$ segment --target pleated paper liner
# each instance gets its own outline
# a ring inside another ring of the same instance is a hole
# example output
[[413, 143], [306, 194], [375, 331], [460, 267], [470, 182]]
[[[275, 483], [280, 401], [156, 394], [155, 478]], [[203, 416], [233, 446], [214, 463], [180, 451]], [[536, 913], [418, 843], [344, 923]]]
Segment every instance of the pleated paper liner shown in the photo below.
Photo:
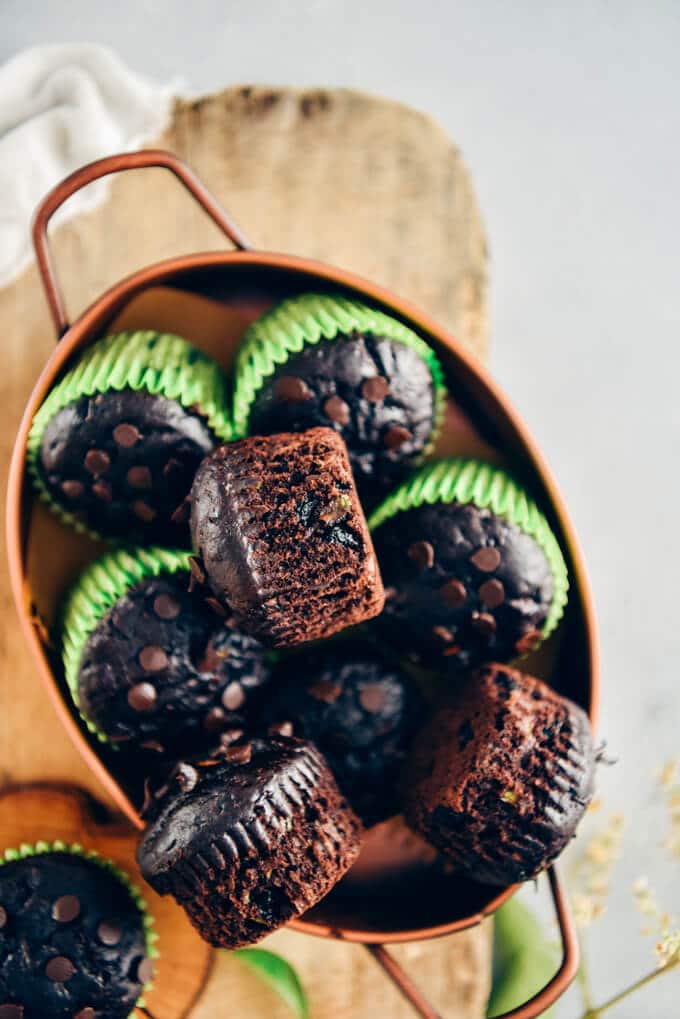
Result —
[[108, 392], [126, 390], [143, 391], [177, 401], [186, 409], [198, 408], [217, 439], [223, 442], [229, 441], [232, 435], [225, 378], [217, 364], [181, 337], [151, 330], [117, 333], [98, 341], [84, 352], [75, 366], [53, 388], [34, 417], [27, 444], [27, 470], [40, 497], [60, 519], [80, 532], [95, 538], [100, 536], [53, 498], [44, 481], [40, 467], [40, 449], [46, 427], [55, 414], [78, 399]]
[[560, 547], [545, 517], [536, 504], [507, 472], [493, 465], [479, 460], [464, 458], [451, 458], [427, 464], [400, 486], [373, 512], [368, 521], [370, 530], [374, 531], [396, 514], [414, 509], [424, 504], [447, 503], [471, 504], [481, 509], [485, 508], [514, 524], [522, 531], [533, 538], [546, 556], [553, 578], [553, 598], [542, 632], [543, 639], [547, 638], [555, 629], [563, 615], [566, 604], [569, 584], [567, 569]]

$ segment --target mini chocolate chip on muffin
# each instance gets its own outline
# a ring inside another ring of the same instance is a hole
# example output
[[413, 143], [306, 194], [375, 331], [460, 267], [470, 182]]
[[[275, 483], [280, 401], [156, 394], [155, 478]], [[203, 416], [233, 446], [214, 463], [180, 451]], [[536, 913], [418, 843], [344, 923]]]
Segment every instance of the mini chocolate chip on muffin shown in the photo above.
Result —
[[316, 904], [335, 885], [359, 854], [361, 825], [342, 796], [325, 761], [311, 744], [279, 736], [226, 745], [221, 755], [183, 767], [152, 803], [148, 812], [150, 822], [139, 845], [138, 860], [143, 876], [160, 895], [170, 894], [181, 904], [201, 936], [213, 946], [231, 948], [252, 944]]
[[341, 644], [331, 651], [318, 651], [289, 657], [281, 665], [263, 711], [262, 724], [312, 741], [324, 755], [342, 791], [366, 825], [371, 825], [399, 812], [398, 779], [407, 748], [421, 719], [423, 706], [421, 695], [412, 680], [368, 648], [355, 644], [349, 648]]
[[46, 843], [7, 852], [0, 868], [0, 1017], [13, 1019], [127, 1019], [137, 1004], [143, 1003], [142, 992], [152, 979], [155, 936], [138, 892], [113, 865], [94, 854], [82, 855], [82, 850], [55, 843], [53, 852]]
[[241, 627], [271, 646], [284, 647], [324, 637], [375, 616], [383, 607], [384, 595], [380, 575], [342, 439], [329, 428], [314, 428], [306, 432], [253, 437], [218, 448], [201, 463], [191, 492], [191, 531], [194, 546], [213, 594], [233, 611]]
[[459, 459], [429, 464], [389, 498], [369, 519], [387, 592], [385, 609], [379, 622], [382, 632], [415, 662], [443, 671], [465, 669], [489, 660], [507, 660], [532, 650], [554, 629], [563, 612], [568, 584], [566, 568], [559, 546], [540, 510], [503, 470], [478, 461]]
[[357, 485], [363, 496], [396, 484], [432, 447], [443, 412], [445, 393], [442, 371], [434, 351], [407, 326], [384, 313], [341, 295], [305, 294], [284, 300], [252, 325], [244, 336], [238, 356], [234, 401], [235, 428], [238, 436], [302, 430], [317, 426], [332, 426], [345, 440]]
[[405, 817], [412, 827], [458, 866], [483, 883], [506, 885], [532, 878], [552, 862], [571, 840], [593, 794], [595, 755], [589, 721], [584, 711], [536, 678], [493, 663], [467, 677], [418, 734], [412, 745], [403, 777]]
[[[87, 570], [71, 594], [65, 613], [64, 642], [66, 675], [79, 710], [94, 729], [114, 744], [141, 746], [174, 757], [211, 747], [221, 731], [244, 727], [253, 714], [271, 672], [265, 650], [256, 639], [234, 628], [196, 593], [189, 593], [191, 559], [188, 554], [149, 549], [136, 552], [116, 552], [97, 561]], [[93, 604], [93, 591], [99, 599]]]
[[149, 332], [139, 332], [107, 337], [84, 352], [77, 363], [52, 390], [35, 417], [28, 442], [29, 469], [41, 496], [61, 517], [78, 528], [100, 536], [142, 541], [150, 539], [175, 545], [187, 544], [188, 534], [184, 503], [200, 460], [220, 441], [230, 437], [225, 384], [217, 365], [179, 337]]

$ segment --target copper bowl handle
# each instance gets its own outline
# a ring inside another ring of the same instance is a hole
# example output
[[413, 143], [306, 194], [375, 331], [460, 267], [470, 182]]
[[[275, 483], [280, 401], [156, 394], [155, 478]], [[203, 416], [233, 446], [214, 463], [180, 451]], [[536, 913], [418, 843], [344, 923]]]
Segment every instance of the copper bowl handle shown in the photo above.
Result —
[[192, 195], [207, 214], [239, 250], [249, 250], [251, 246], [239, 228], [187, 165], [168, 151], [150, 149], [136, 152], [117, 154], [88, 164], [74, 172], [49, 192], [38, 207], [34, 216], [32, 229], [33, 243], [46, 296], [59, 340], [69, 327], [63, 296], [48, 243], [47, 226], [53, 214], [67, 199], [83, 187], [97, 179], [126, 170], [150, 167], [160, 167], [170, 170]]
[[[563, 955], [560, 967], [547, 984], [528, 1001], [493, 1019], [535, 1019], [546, 1011], [565, 991], [576, 975], [580, 959], [579, 945], [575, 926], [564, 887], [555, 870], [552, 866], [547, 873], [561, 937]], [[430, 1005], [416, 985], [383, 944], [365, 944], [368, 950], [422, 1019], [444, 1019], [441, 1015]]]

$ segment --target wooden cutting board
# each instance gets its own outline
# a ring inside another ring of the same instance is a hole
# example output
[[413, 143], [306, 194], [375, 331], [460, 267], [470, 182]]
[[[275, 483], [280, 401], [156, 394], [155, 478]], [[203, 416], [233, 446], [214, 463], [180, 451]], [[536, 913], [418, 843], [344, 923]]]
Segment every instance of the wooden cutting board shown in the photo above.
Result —
[[[314, 257], [359, 272], [425, 307], [482, 358], [487, 354], [486, 282], [487, 264], [484, 235], [469, 176], [457, 150], [440, 128], [423, 114], [393, 102], [346, 90], [297, 90], [241, 86], [192, 101], [177, 101], [169, 128], [157, 143], [185, 159], [237, 220], [256, 247]], [[72, 319], [110, 284], [139, 267], [174, 254], [223, 246], [220, 235], [170, 176], [157, 170], [129, 173], [113, 182], [107, 203], [57, 229], [52, 245]], [[3, 671], [0, 704], [0, 782], [3, 787], [38, 781], [79, 788], [102, 800], [105, 796], [62, 731], [42, 691], [23, 643], [10, 594], [3, 544], [0, 578], [0, 665]], [[148, 1004], [156, 1019], [217, 1019], [286, 1019], [285, 1006], [235, 958], [221, 952], [208, 961], [206, 951], [176, 910], [163, 906], [160, 949], [165, 941], [167, 958]], [[412, 1012], [361, 947], [281, 931], [265, 942], [294, 963], [309, 993], [313, 1016], [319, 1019], [408, 1019]], [[55, 340], [34, 265], [11, 285], [0, 291], [0, 318], [5, 359], [0, 379], [0, 400], [6, 416], [0, 447], [0, 471], [5, 481], [12, 444], [26, 398]], [[446, 939], [401, 946], [394, 950], [447, 1019], [477, 1019], [484, 1015], [490, 975], [490, 924]], [[43, 802], [33, 793], [0, 797], [0, 832], [6, 841], [20, 830], [23, 839], [60, 837], [49, 825], [64, 831], [82, 825], [82, 840], [111, 837], [121, 859], [131, 859], [134, 837], [121, 832], [119, 819], [110, 819], [104, 835], [52, 790]], [[211, 962], [211, 974], [205, 983], [206, 963]]]

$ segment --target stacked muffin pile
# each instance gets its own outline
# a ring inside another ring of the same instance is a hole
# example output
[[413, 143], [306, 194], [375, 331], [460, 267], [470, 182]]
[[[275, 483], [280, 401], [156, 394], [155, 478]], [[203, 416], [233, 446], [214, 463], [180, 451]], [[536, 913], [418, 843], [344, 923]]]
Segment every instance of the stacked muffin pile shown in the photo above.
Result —
[[50, 394], [34, 420], [28, 448], [32, 476], [42, 498], [70, 525], [115, 542], [114, 550], [89, 566], [64, 604], [61, 635], [65, 676], [76, 707], [92, 734], [134, 759], [148, 777], [143, 813], [148, 823], [137, 854], [143, 875], [158, 892], [175, 896], [208, 942], [227, 947], [250, 944], [314, 905], [337, 883], [359, 854], [364, 828], [403, 811], [408, 823], [462, 871], [483, 882], [505, 884], [533, 877], [557, 855], [571, 837], [592, 793], [594, 752], [585, 712], [542, 682], [504, 664], [538, 646], [558, 625], [567, 599], [567, 570], [558, 544], [540, 508], [502, 469], [473, 459], [431, 460], [448, 393], [435, 351], [404, 324], [343, 295], [305, 294], [284, 300], [249, 327], [239, 349], [231, 394], [218, 367], [181, 338], [147, 332], [106, 337], [86, 351]]

